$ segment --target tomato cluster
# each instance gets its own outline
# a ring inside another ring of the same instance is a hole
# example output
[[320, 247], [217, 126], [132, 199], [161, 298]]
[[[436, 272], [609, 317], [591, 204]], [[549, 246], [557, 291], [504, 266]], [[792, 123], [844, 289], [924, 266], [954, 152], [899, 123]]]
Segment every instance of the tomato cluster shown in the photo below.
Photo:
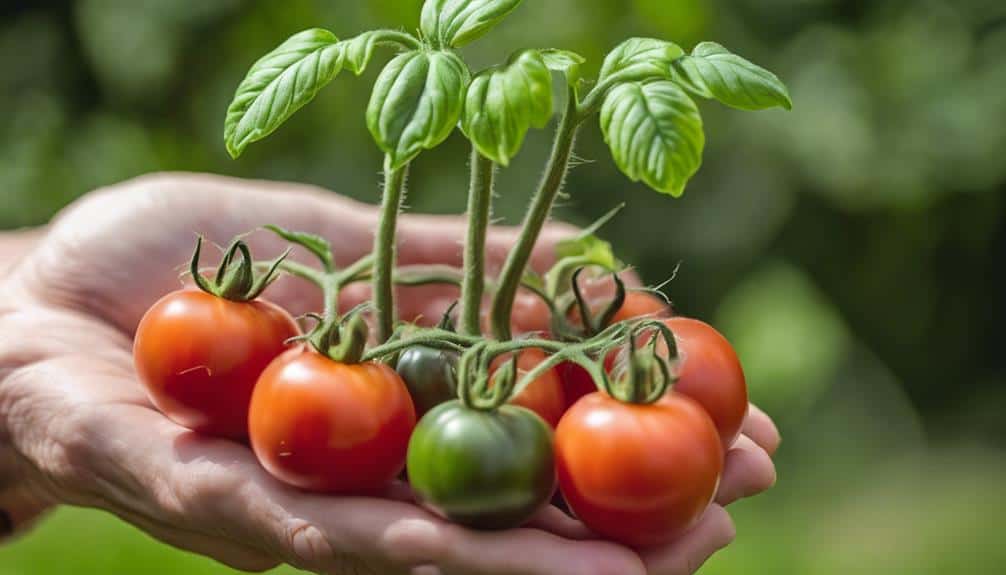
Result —
[[[735, 440], [748, 407], [743, 372], [730, 344], [710, 326], [695, 319], [672, 317], [665, 301], [643, 292], [630, 292], [607, 321], [614, 329], [644, 317], [668, 328], [674, 340], [651, 341], [649, 360], [672, 366], [677, 383], [649, 401], [631, 400], [595, 383], [596, 376], [574, 359], [560, 360], [537, 346], [514, 344], [511, 351], [485, 357], [472, 351], [489, 343], [475, 343], [464, 353], [444, 348], [443, 340], [399, 345], [381, 361], [364, 359], [362, 340], [353, 345], [353, 332], [368, 329], [358, 314], [322, 324], [306, 336], [287, 312], [258, 296], [272, 277], [234, 285], [241, 274], [227, 269], [243, 266], [251, 279], [251, 259], [239, 241], [229, 254], [244, 252], [247, 258], [225, 257], [215, 283], [203, 278], [194, 255], [192, 269], [199, 288], [172, 292], [151, 306], [137, 328], [134, 351], [137, 373], [153, 404], [176, 423], [202, 433], [249, 442], [261, 465], [278, 480], [301, 489], [336, 494], [377, 495], [407, 467], [408, 480], [421, 503], [451, 521], [474, 528], [497, 529], [521, 525], [554, 495], [557, 487], [576, 516], [600, 535], [635, 547], [657, 544], [679, 536], [699, 518], [714, 496], [723, 467], [725, 448]], [[627, 372], [642, 373], [624, 344], [621, 351], [607, 346], [593, 354], [611, 380], [619, 380]], [[623, 330], [631, 353], [647, 343], [643, 334]], [[467, 383], [482, 371], [482, 388]]]

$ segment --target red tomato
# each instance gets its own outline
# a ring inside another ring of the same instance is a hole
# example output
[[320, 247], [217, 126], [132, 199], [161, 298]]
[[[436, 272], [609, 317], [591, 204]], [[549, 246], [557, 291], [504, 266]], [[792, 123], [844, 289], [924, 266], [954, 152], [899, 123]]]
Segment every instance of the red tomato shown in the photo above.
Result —
[[602, 393], [594, 393], [581, 399], [562, 418], [556, 431], [555, 444], [558, 479], [564, 498], [580, 520], [602, 536], [633, 547], [644, 547], [666, 543], [681, 535], [697, 521], [714, 497], [722, 470], [724, 454], [716, 429], [711, 419], [698, 403], [672, 391], [652, 405], [637, 405], [620, 402]]
[[557, 368], [562, 380], [562, 386], [567, 409], [575, 403], [582, 397], [598, 390], [596, 385], [593, 379], [587, 371], [581, 365], [568, 361], [563, 361]]
[[415, 411], [405, 384], [392, 367], [377, 363], [344, 364], [332, 360], [302, 346], [289, 351], [274, 360], [261, 375], [252, 398], [249, 420], [250, 437], [253, 450], [264, 468], [281, 481], [305, 490], [349, 494], [373, 494], [400, 473], [404, 466], [408, 442], [416, 421]]
[[[510, 403], [524, 407], [535, 412], [553, 428], [557, 425], [565, 410], [566, 404], [561, 381], [557, 370], [553, 368], [547, 371], [529, 384], [524, 390], [513, 399]], [[520, 351], [517, 361], [519, 378], [542, 362], [547, 357], [544, 352], [534, 347]], [[500, 367], [507, 358], [501, 355], [493, 363], [493, 369]]]
[[748, 397], [744, 374], [739, 359], [729, 342], [717, 331], [709, 325], [699, 320], [682, 317], [673, 317], [664, 321], [674, 334], [680, 359], [678, 374], [679, 378], [674, 387], [675, 391], [693, 398], [710, 414], [722, 439], [724, 447], [729, 447], [738, 437], [748, 410]]
[[137, 328], [134, 346], [134, 360], [138, 376], [153, 404], [168, 417], [180, 425], [202, 433], [238, 439], [247, 437], [248, 407], [256, 380], [271, 360], [288, 348], [284, 341], [299, 334], [296, 323], [284, 310], [266, 301], [235, 302], [197, 290], [180, 290], [164, 296], [147, 311]]
[[640, 291], [627, 291], [624, 303], [615, 314], [612, 319], [612, 323], [616, 323], [624, 320], [645, 317], [660, 318], [669, 316], [671, 313], [671, 307], [664, 299], [652, 293]]

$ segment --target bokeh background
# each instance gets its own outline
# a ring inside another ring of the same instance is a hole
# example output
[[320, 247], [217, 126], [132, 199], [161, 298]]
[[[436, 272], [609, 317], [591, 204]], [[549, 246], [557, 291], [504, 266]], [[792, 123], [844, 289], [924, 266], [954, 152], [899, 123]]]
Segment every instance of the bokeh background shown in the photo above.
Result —
[[[783, 432], [778, 487], [761, 497], [732, 506], [739, 532], [737, 542], [703, 568], [703, 574], [993, 573], [1006, 563], [1006, 460], [1001, 444], [1006, 426], [1006, 308], [1006, 2], [999, 0], [530, 0], [488, 40], [464, 51], [474, 69], [501, 60], [511, 48], [554, 46], [582, 52], [595, 72], [606, 50], [629, 35], [650, 35], [690, 45], [710, 38], [778, 72], [791, 88], [794, 111], [744, 113], [702, 104], [709, 139], [704, 168], [679, 201], [627, 182], [615, 169], [595, 124], [583, 129], [577, 154], [586, 162], [573, 172], [558, 218], [584, 224], [622, 200], [629, 206], [601, 233], [654, 284], [681, 268], [666, 290], [681, 312], [711, 320], [736, 344], [746, 369], [753, 398], [776, 418]], [[37, 225], [90, 189], [154, 170], [189, 170], [314, 183], [353, 197], [377, 201], [380, 158], [364, 126], [363, 110], [380, 61], [360, 80], [345, 74], [269, 140], [255, 145], [239, 162], [228, 159], [222, 143], [222, 121], [230, 96], [249, 64], [295, 31], [320, 24], [345, 37], [376, 26], [417, 28], [419, 0], [89, 0], [50, 2], [5, 0], [0, 18], [0, 229]], [[0, 575], [226, 573], [218, 564], [162, 546], [112, 517], [94, 511], [63, 509], [22, 542], [0, 548]], [[414, 166], [410, 209], [454, 214], [464, 209], [466, 144], [457, 134]], [[496, 214], [517, 223], [547, 151], [548, 133], [533, 133], [515, 164], [501, 176]]]

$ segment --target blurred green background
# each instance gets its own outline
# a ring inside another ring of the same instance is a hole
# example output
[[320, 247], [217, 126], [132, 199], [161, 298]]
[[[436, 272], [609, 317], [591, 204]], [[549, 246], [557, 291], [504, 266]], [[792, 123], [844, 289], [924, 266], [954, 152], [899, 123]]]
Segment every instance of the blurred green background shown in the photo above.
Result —
[[[973, 573], [997, 571], [1006, 561], [1006, 459], [1000, 442], [1006, 428], [1006, 356], [1003, 352], [1006, 243], [1006, 4], [1001, 0], [530, 0], [490, 38], [464, 51], [474, 69], [502, 59], [511, 48], [557, 46], [581, 52], [594, 72], [607, 49], [629, 35], [650, 35], [690, 45], [710, 38], [776, 71], [792, 88], [793, 112], [743, 113], [703, 104], [708, 140], [704, 167], [679, 201], [629, 183], [617, 172], [594, 125], [583, 130], [577, 154], [587, 162], [573, 171], [558, 218], [584, 224], [622, 200], [629, 205], [603, 232], [652, 284], [664, 280], [680, 262], [680, 273], [666, 289], [682, 313], [710, 319], [736, 344], [746, 369], [753, 398], [776, 418], [783, 432], [778, 487], [761, 497], [731, 507], [739, 528], [737, 542], [702, 569], [705, 574]], [[224, 110], [249, 64], [293, 32], [320, 24], [345, 37], [374, 26], [417, 28], [419, 0], [91, 0], [44, 2], [6, 0], [0, 11], [0, 229], [41, 224], [73, 199], [96, 187], [155, 170], [189, 170], [315, 183], [353, 197], [377, 201], [380, 160], [362, 120], [376, 65], [360, 81], [345, 74], [283, 128], [235, 162], [226, 157], [221, 137]], [[0, 575], [80, 573], [226, 573], [211, 561], [180, 553], [99, 512], [62, 509], [28, 538], [0, 549]], [[464, 206], [466, 144], [457, 134], [441, 148], [423, 156], [412, 171], [411, 210], [457, 214]], [[548, 132], [532, 133], [522, 154], [501, 177], [496, 213], [508, 222], [518, 221], [547, 150]]]

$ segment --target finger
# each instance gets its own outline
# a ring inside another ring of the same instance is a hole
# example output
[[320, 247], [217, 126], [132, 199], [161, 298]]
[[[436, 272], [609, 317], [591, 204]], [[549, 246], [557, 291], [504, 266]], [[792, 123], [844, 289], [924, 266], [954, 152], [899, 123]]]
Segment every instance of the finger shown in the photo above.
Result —
[[265, 571], [275, 567], [281, 562], [257, 549], [221, 538], [209, 536], [204, 533], [181, 529], [177, 526], [159, 523], [147, 517], [123, 510], [117, 510], [113, 513], [157, 539], [169, 545], [211, 558], [225, 565], [242, 571], [255, 572]]
[[781, 436], [775, 424], [767, 414], [752, 403], [749, 407], [749, 411], [742, 428], [742, 433], [750, 438], [770, 455], [774, 455], [781, 441]]
[[595, 539], [599, 537], [578, 520], [572, 517], [553, 505], [544, 506], [525, 526], [544, 530], [564, 538], [581, 540], [586, 539]]
[[690, 575], [699, 569], [714, 553], [730, 544], [735, 537], [736, 531], [732, 520], [727, 512], [719, 505], [713, 504], [707, 510], [697, 525], [679, 539], [664, 547], [647, 551], [643, 553], [648, 575]]
[[776, 474], [774, 463], [766, 451], [745, 435], [741, 435], [727, 453], [723, 474], [715, 500], [721, 505], [727, 505], [741, 498], [752, 496], [767, 490], [775, 484]]

